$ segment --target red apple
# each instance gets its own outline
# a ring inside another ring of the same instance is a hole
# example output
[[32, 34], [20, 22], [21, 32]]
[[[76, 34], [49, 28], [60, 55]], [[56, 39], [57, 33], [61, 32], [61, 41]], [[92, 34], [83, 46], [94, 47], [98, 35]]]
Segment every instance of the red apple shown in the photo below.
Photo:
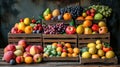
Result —
[[24, 19], [20, 19], [20, 22], [24, 22]]
[[28, 45], [25, 49], [26, 52], [30, 52], [30, 47], [31, 49], [32, 45]]
[[18, 33], [18, 28], [17, 27], [13, 27], [11, 30], [11, 33], [14, 34]]
[[11, 51], [13, 51], [13, 53], [16, 49], [15, 44], [7, 44], [9, 45], [5, 47], [4, 52]]
[[57, 47], [62, 47], [62, 44], [59, 44], [58, 42]]
[[23, 31], [21, 30], [16, 31], [19, 33], [23, 33]]
[[15, 60], [17, 61], [15, 62], [19, 64], [24, 62], [24, 57], [22, 56], [17, 56]]
[[97, 24], [93, 24], [92, 26], [92, 30], [98, 32], [99, 30], [99, 26]]
[[90, 10], [87, 10], [86, 13], [88, 15], [92, 14], [91, 13]]
[[67, 26], [66, 30], [66, 34], [75, 34], [76, 32], [76, 28], [73, 26]]
[[41, 54], [43, 52], [43, 48], [40, 44], [39, 46], [37, 46], [39, 49]]
[[67, 52], [67, 50], [66, 49], [62, 49], [62, 52]]
[[13, 51], [6, 51], [8, 52], [4, 53], [3, 59], [7, 62], [9, 63], [11, 59], [15, 59], [15, 56]]
[[41, 53], [40, 52], [39, 48], [35, 45], [33, 45], [30, 49], [30, 54], [33, 55]]
[[90, 14], [93, 18], [95, 14], [93, 13]]
[[22, 39], [23, 40], [19, 40], [18, 43], [18, 45], [20, 45], [24, 47], [24, 49], [27, 45], [26, 41]]
[[31, 22], [33, 23], [36, 23], [36, 20], [34, 19], [33, 18]]
[[37, 63], [42, 62], [42, 56], [39, 54], [35, 54], [33, 57], [34, 62]]

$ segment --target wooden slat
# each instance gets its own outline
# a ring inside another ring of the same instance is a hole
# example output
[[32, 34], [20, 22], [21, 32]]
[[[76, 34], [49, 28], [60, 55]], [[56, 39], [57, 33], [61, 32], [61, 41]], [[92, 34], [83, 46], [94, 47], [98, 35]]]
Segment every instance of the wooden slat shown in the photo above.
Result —
[[25, 33], [18, 34], [14, 34], [8, 33], [8, 37], [42, 37], [42, 34], [23, 34]]
[[73, 61], [71, 62], [77, 61], [78, 62], [79, 61], [79, 57], [50, 57], [46, 58], [43, 58], [44, 61], [48, 61], [55, 62], [59, 62], [63, 61], [66, 62], [67, 61], [68, 62]]
[[94, 63], [107, 64], [117, 64], [118, 62], [118, 61], [117, 57], [113, 57], [115, 58], [106, 59], [108, 58], [103, 59], [97, 58], [98, 59], [94, 59], [88, 58], [89, 59], [80, 58], [81, 62], [79, 63], [84, 64], [88, 64], [92, 63], [96, 64]]
[[[88, 43], [95, 42], [97, 39], [85, 39], [87, 40], [83, 39], [85, 40], [80, 40], [79, 39], [78, 44], [83, 43]], [[108, 39], [99, 39], [100, 40], [103, 42], [111, 43], [110, 42], [110, 40]]]
[[54, 35], [47, 34], [43, 34], [43, 38], [77, 38], [77, 35], [73, 34], [72, 35], [62, 34], [54, 34], [56, 35], [52, 34]]
[[44, 39], [43, 42], [73, 42], [77, 43], [78, 42], [74, 39], [66, 40], [62, 39], [64, 40], [60, 39]]
[[[23, 39], [26, 40], [28, 42], [42, 42], [42, 39]], [[8, 39], [10, 43], [11, 42], [17, 42], [21, 39]]]

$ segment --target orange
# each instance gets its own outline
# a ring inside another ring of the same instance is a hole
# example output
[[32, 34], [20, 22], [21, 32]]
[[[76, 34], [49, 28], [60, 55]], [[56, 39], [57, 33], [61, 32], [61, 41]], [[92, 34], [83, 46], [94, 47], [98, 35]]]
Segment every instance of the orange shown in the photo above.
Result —
[[52, 43], [52, 47], [53, 46], [57, 47], [57, 43]]
[[79, 18], [78, 16], [76, 20], [84, 20], [84, 17], [83, 16], [79, 16]]
[[70, 53], [66, 54], [69, 56], [67, 57], [72, 57], [72, 54]]
[[67, 53], [66, 52], [62, 52], [61, 57], [67, 57]]
[[73, 51], [74, 53], [79, 54], [80, 53], [80, 49], [78, 48], [74, 48]]
[[92, 25], [92, 21], [88, 20], [85, 20], [83, 23], [83, 27], [90, 27]]
[[100, 57], [96, 54], [93, 54], [92, 57], [92, 59], [98, 58]]
[[67, 49], [68, 53], [72, 53], [71, 54], [73, 53], [73, 49], [71, 48], [69, 48]]
[[67, 48], [71, 48], [71, 44], [69, 43], [65, 43], [65, 45]]
[[93, 17], [92, 16], [89, 16], [85, 17], [85, 20], [93, 20]]
[[66, 13], [63, 15], [63, 19], [66, 20], [71, 20], [72, 19], [72, 15], [70, 13]]
[[72, 57], [77, 57], [78, 56], [77, 53], [72, 53]]
[[33, 62], [33, 58], [29, 56], [27, 57], [25, 57], [25, 63], [27, 64], [31, 64]]
[[62, 47], [57, 47], [56, 51], [58, 52], [62, 52]]
[[30, 26], [26, 26], [24, 32], [27, 34], [31, 34], [33, 30], [34, 29]]
[[47, 20], [51, 20], [52, 16], [52, 14], [49, 14], [43, 17], [45, 18], [43, 19]]

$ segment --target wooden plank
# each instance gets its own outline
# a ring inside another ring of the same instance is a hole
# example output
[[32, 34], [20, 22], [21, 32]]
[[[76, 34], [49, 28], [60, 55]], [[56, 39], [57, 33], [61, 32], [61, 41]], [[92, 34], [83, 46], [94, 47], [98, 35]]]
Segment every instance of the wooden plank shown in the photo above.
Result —
[[19, 34], [14, 34], [8, 33], [8, 37], [39, 37], [37, 36], [42, 37], [42, 34], [27, 34], [23, 33]]
[[108, 58], [103, 59], [97, 58], [98, 59], [87, 58], [89, 59], [80, 58], [80, 63], [83, 64], [117, 64], [118, 62], [118, 61], [117, 57], [115, 57], [113, 58], [108, 59]]
[[[87, 44], [88, 43], [94, 42], [98, 39], [85, 39], [84, 40], [80, 40], [79, 39], [78, 44], [85, 43]], [[108, 39], [99, 39], [100, 40], [103, 42], [111, 43], [110, 42], [110, 40]]]
[[54, 35], [48, 34], [43, 34], [43, 38], [77, 38], [77, 35], [75, 34], [67, 35], [69, 34], [54, 34], [56, 35], [52, 34]]
[[50, 57], [46, 58], [43, 58], [43, 61], [50, 62], [48, 61], [53, 62], [63, 62], [61, 61], [66, 62], [76, 62], [74, 61], [78, 62], [79, 61], [79, 57]]
[[[28, 42], [42, 42], [42, 39], [38, 39], [34, 38], [36, 39], [23, 39], [26, 40]], [[8, 38], [9, 42], [17, 42], [22, 39], [9, 39]]]

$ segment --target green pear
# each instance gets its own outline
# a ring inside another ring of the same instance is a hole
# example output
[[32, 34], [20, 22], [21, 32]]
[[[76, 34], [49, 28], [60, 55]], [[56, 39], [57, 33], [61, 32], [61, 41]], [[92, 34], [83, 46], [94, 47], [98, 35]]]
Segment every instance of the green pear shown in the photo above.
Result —
[[49, 15], [47, 14], [50, 14], [50, 8], [48, 8], [44, 11], [43, 16]]

